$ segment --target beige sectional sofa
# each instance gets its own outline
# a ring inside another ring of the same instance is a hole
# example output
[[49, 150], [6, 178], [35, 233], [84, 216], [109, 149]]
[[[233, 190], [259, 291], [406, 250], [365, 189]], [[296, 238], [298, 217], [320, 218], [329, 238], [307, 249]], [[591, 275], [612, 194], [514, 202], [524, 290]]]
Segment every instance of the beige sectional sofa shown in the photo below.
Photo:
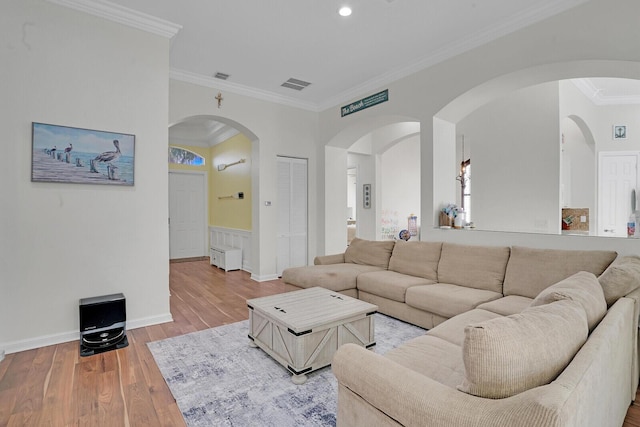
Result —
[[611, 251], [566, 251], [513, 247], [473, 246], [436, 242], [378, 242], [355, 239], [343, 254], [317, 257], [314, 266], [286, 269], [281, 276], [289, 289], [322, 286], [378, 305], [380, 312], [429, 329], [425, 334], [381, 356], [354, 345], [341, 346], [331, 364], [339, 383], [338, 426], [374, 425], [379, 426], [620, 426], [638, 386], [638, 316], [640, 312], [640, 257], [619, 257]]

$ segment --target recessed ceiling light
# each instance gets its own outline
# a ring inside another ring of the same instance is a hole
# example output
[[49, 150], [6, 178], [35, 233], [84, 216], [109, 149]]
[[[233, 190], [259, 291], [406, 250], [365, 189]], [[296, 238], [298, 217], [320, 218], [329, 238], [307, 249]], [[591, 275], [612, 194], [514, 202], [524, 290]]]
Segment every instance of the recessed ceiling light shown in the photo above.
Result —
[[345, 17], [350, 16], [352, 12], [352, 10], [351, 8], [347, 6], [342, 6], [338, 11], [339, 15]]

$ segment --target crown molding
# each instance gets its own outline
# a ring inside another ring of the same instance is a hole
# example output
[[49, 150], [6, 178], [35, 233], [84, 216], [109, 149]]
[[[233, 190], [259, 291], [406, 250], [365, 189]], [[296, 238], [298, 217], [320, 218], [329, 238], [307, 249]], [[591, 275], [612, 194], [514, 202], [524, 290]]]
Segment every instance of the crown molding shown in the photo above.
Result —
[[117, 4], [104, 0], [48, 0], [46, 1], [80, 11], [115, 22], [122, 24], [170, 39], [176, 35], [182, 26]]
[[169, 73], [169, 77], [172, 79], [220, 90], [224, 90], [229, 92], [279, 104], [302, 109], [315, 112], [320, 112], [317, 104], [280, 95], [275, 93], [237, 84], [191, 72], [172, 68]]
[[631, 95], [626, 96], [614, 95], [607, 95], [588, 78], [570, 79], [570, 81], [595, 105], [600, 106], [627, 105], [640, 105], [640, 97]]
[[367, 81], [348, 90], [335, 97], [329, 99], [319, 105], [321, 111], [343, 104], [362, 96], [362, 94], [378, 90], [382, 87], [437, 64], [519, 30], [591, 0], [559, 0], [542, 7], [532, 8], [521, 12], [502, 24], [476, 32], [459, 41], [444, 46], [435, 52], [407, 66], [390, 71]]

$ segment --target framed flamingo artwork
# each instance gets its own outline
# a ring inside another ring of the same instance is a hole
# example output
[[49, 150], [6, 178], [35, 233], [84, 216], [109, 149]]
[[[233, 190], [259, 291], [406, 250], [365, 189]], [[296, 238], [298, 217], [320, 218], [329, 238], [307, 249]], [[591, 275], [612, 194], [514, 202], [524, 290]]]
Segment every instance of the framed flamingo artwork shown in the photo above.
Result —
[[32, 182], [44, 182], [121, 185], [134, 186], [135, 144], [135, 135], [55, 125], [32, 122], [32, 159], [31, 178]]

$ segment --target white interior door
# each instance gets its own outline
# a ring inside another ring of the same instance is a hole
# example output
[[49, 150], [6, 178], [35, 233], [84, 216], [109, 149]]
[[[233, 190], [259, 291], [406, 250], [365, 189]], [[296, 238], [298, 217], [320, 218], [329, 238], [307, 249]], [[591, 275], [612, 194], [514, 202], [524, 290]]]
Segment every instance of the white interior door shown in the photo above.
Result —
[[280, 276], [285, 268], [307, 265], [307, 160], [287, 157], [278, 157], [277, 169], [278, 173], [278, 220], [277, 243], [277, 274]]
[[631, 191], [638, 188], [638, 153], [606, 152], [608, 153], [600, 153], [599, 166], [598, 223], [598, 235], [604, 236], [627, 237], [626, 227], [627, 221], [632, 211], [631, 202]]
[[206, 242], [206, 173], [188, 173], [171, 171], [169, 175], [169, 209], [170, 259], [186, 258], [206, 256], [208, 252]]

